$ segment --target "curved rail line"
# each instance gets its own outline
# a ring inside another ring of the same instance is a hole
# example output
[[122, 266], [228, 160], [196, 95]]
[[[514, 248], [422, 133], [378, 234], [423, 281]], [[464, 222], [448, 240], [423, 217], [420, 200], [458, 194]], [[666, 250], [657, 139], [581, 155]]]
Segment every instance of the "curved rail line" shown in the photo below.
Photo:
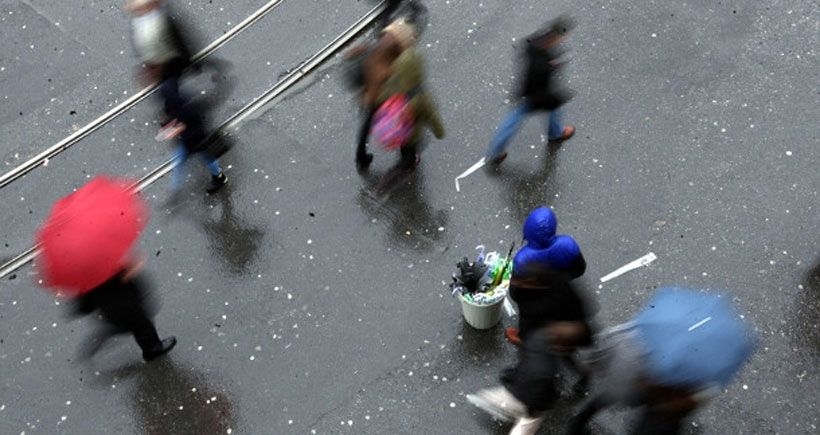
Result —
[[[4, 174], [0, 178], [0, 190], [50, 159], [74, 145], [95, 131], [108, 123], [152, 94], [158, 85], [154, 84], [144, 88], [99, 117], [60, 141]], [[193, 62], [198, 63], [209, 56], [226, 43], [268, 14], [286, 0], [271, 0], [237, 25], [194, 55]]]
[[[376, 19], [384, 8], [383, 1], [319, 51], [304, 61], [265, 92], [253, 100], [222, 123], [218, 128], [223, 134], [229, 130], [237, 128], [242, 121], [255, 112], [263, 108], [296, 84], [300, 80], [309, 74], [362, 31]], [[0, 280], [33, 260], [38, 255], [38, 246], [34, 245], [0, 266]], [[137, 192], [142, 191], [171, 171], [173, 167], [173, 160], [169, 159], [162, 164], [145, 175], [132, 186]]]

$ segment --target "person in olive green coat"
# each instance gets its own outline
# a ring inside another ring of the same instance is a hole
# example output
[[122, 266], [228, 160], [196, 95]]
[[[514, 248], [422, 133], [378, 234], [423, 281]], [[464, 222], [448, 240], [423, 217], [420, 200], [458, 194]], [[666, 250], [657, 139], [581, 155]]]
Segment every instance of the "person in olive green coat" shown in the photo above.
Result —
[[392, 63], [392, 75], [385, 85], [378, 99], [379, 105], [395, 94], [402, 93], [411, 97], [409, 103], [415, 118], [415, 124], [408, 140], [400, 149], [401, 156], [397, 168], [411, 171], [415, 169], [419, 159], [419, 155], [423, 149], [424, 129], [429, 128], [438, 140], [445, 137], [445, 130], [434, 100], [430, 92], [425, 87], [424, 61], [422, 56], [415, 48], [408, 48]]

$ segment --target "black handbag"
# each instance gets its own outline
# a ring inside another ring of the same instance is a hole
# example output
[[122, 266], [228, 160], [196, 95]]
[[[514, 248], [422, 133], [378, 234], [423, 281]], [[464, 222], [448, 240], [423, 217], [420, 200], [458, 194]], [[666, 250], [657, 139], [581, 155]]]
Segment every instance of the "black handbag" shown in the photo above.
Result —
[[212, 158], [216, 159], [220, 157], [230, 150], [234, 145], [233, 140], [229, 134], [221, 130], [217, 130], [206, 137], [201, 147], [202, 151]]

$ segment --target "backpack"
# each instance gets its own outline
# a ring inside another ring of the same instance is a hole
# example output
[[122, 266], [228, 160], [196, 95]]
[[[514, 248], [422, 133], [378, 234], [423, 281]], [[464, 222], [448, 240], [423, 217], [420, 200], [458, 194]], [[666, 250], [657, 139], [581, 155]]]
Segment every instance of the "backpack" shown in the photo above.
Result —
[[415, 128], [416, 118], [411, 103], [418, 91], [416, 87], [407, 93], [398, 93], [391, 96], [379, 106], [374, 115], [372, 126], [373, 134], [379, 144], [387, 151], [392, 151], [400, 148], [407, 143], [412, 135]]

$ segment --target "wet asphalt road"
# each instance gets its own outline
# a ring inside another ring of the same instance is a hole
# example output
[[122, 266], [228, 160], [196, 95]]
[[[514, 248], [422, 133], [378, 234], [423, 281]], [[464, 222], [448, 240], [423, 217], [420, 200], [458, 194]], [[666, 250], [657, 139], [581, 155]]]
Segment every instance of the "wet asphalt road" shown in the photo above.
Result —
[[[495, 383], [498, 370], [515, 358], [499, 327], [482, 333], [469, 329], [445, 286], [457, 260], [481, 243], [501, 252], [520, 237], [520, 225], [530, 208], [547, 203], [559, 213], [559, 231], [575, 235], [590, 266], [581, 281], [598, 302], [598, 324], [609, 325], [629, 319], [657, 286], [668, 284], [727, 289], [760, 336], [760, 349], [733, 384], [718, 399], [691, 418], [692, 433], [817, 433], [820, 383], [818, 208], [818, 10], [804, 1], [719, 3], [597, 2], [580, 6], [567, 2], [448, 1], [429, 1], [430, 25], [422, 39], [430, 78], [448, 131], [445, 141], [432, 140], [414, 177], [379, 199], [370, 190], [395, 157], [377, 153], [371, 177], [358, 177], [353, 167], [353, 146], [358, 119], [355, 103], [339, 83], [339, 62], [331, 62], [269, 110], [244, 123], [237, 133], [238, 147], [223, 159], [231, 184], [214, 197], [200, 192], [206, 171], [190, 164], [189, 195], [173, 214], [165, 206], [167, 178], [146, 190], [154, 215], [139, 244], [163, 306], [156, 320], [160, 334], [175, 334], [181, 342], [167, 359], [144, 365], [130, 338], [118, 338], [90, 363], [77, 361], [77, 351], [92, 329], [91, 319], [70, 322], [63, 307], [37, 285], [30, 265], [0, 282], [0, 433], [503, 433], [507, 429], [468, 406], [463, 395]], [[116, 7], [29, 1], [0, 2], [0, 26], [5, 37], [0, 44], [0, 129], [5, 139], [0, 151], [4, 172], [99, 115], [135, 90], [126, 18]], [[155, 106], [148, 100], [29, 175], [0, 190], [0, 260], [30, 247], [33, 233], [52, 202], [100, 171], [138, 177], [167, 160], [168, 149], [153, 140]], [[497, 174], [481, 170], [462, 181], [457, 193], [452, 179], [479, 159], [505, 111], [516, 72], [514, 45], [528, 32], [559, 12], [571, 12], [579, 23], [572, 37], [568, 78], [577, 95], [566, 108], [566, 120], [579, 128], [576, 137], [559, 148], [546, 148], [540, 122], [530, 118], [510, 149], [510, 156]], [[213, 118], [225, 119], [363, 15], [369, 3], [290, 0], [217, 52], [231, 63], [236, 86]], [[209, 42], [259, 7], [262, 2], [196, 1], [189, 13]], [[541, 431], [557, 434], [579, 400], [567, 394]], [[601, 284], [598, 278], [651, 251], [659, 257], [650, 265]], [[630, 413], [607, 412], [595, 421], [597, 433], [621, 433]]]

